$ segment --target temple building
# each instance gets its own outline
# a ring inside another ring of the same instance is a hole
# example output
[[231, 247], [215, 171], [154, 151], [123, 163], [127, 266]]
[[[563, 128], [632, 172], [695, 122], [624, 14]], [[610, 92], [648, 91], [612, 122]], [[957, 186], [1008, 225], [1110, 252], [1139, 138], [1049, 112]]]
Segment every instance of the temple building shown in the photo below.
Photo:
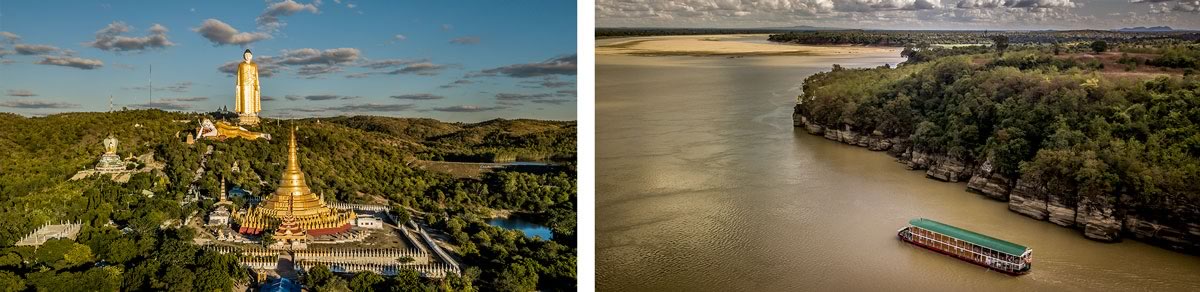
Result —
[[233, 220], [237, 225], [236, 230], [242, 234], [257, 235], [273, 229], [273, 238], [278, 242], [286, 242], [295, 248], [297, 243], [302, 244], [310, 237], [348, 232], [357, 216], [354, 211], [343, 211], [328, 207], [323, 198], [313, 193], [307, 185], [304, 174], [301, 170], [297, 158], [295, 132], [293, 128], [290, 140], [287, 165], [276, 192], [264, 201], [244, 212], [234, 213]]
[[116, 154], [118, 140], [111, 135], [102, 141], [105, 151], [95, 168], [97, 172], [105, 173], [112, 172], [121, 172], [126, 170], [126, 164], [120, 156]]

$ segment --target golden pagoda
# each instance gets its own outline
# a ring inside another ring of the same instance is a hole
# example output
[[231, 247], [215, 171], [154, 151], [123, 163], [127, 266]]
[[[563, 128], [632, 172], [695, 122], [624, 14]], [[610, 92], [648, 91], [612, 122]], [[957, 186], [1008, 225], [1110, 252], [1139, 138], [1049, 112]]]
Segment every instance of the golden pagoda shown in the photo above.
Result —
[[240, 233], [255, 235], [263, 233], [266, 229], [274, 229], [274, 239], [279, 240], [304, 240], [308, 235], [317, 236], [339, 233], [350, 230], [352, 221], [358, 216], [352, 211], [342, 211], [327, 207], [323, 199], [312, 192], [307, 185], [304, 174], [300, 168], [297, 157], [295, 130], [291, 131], [287, 165], [278, 188], [268, 199], [254, 207], [249, 208], [244, 214], [234, 214], [234, 222], [238, 224]]

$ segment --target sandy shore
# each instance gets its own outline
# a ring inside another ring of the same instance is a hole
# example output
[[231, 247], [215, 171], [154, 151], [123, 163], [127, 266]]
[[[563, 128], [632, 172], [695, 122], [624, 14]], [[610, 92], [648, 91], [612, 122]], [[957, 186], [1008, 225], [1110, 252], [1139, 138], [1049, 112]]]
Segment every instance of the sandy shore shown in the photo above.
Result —
[[676, 56], [824, 56], [850, 54], [872, 54], [889, 53], [899, 50], [895, 48], [855, 46], [821, 46], [782, 44], [755, 42], [751, 40], [766, 41], [767, 35], [715, 35], [638, 37], [597, 40], [596, 55]]

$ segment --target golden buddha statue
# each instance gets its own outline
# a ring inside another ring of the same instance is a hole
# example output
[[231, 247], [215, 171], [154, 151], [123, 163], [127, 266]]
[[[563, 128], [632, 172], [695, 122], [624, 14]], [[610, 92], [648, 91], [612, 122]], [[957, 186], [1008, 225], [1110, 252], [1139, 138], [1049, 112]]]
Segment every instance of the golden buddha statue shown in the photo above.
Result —
[[118, 140], [112, 136], [111, 135], [104, 139], [102, 143], [104, 145], [105, 153], [106, 154], [115, 154], [117, 150], [117, 148]]
[[244, 61], [238, 64], [237, 73], [237, 77], [235, 85], [235, 110], [239, 115], [239, 124], [244, 125], [257, 125], [259, 121], [258, 113], [261, 111], [261, 105], [260, 90], [257, 64], [252, 61], [253, 56], [250, 50], [246, 49], [243, 55]]
[[318, 236], [350, 231], [352, 220], [358, 216], [354, 211], [342, 211], [327, 207], [323, 200], [311, 191], [305, 180], [305, 176], [298, 163], [295, 133], [293, 128], [289, 144], [288, 161], [277, 190], [261, 203], [242, 214], [234, 215], [234, 221], [239, 224], [238, 232], [255, 235], [260, 234], [265, 230], [275, 227], [277, 239], [281, 236], [293, 241], [308, 236]]
[[104, 152], [95, 168], [97, 171], [104, 172], [115, 172], [124, 171], [126, 167], [125, 163], [116, 152], [117, 152], [118, 140], [111, 135], [102, 141], [104, 148]]
[[207, 119], [202, 120], [196, 136], [199, 138], [210, 138], [223, 141], [230, 138], [241, 138], [249, 140], [253, 140], [261, 138], [271, 140], [270, 134], [250, 131], [242, 127], [235, 126], [231, 124], [221, 121], [214, 123]]

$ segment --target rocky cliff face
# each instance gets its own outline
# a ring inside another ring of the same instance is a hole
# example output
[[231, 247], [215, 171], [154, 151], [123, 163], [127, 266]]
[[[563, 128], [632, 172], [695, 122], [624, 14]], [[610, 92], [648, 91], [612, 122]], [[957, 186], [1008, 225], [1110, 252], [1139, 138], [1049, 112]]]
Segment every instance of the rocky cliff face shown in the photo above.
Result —
[[1002, 201], [1009, 201], [1009, 194], [1011, 190], [1012, 182], [1008, 177], [998, 173], [993, 173], [991, 161], [987, 160], [978, 167], [968, 181], [967, 187], [968, 191], [972, 191], [986, 196], [990, 198]]
[[1086, 201], [1081, 204], [1081, 216], [1080, 220], [1086, 237], [1096, 240], [1110, 242], [1119, 240], [1122, 226], [1120, 221], [1116, 216], [1115, 207], [1112, 200], [1107, 200]]
[[1047, 204], [1044, 193], [1044, 187], [1038, 186], [1024, 180], [1019, 180], [1009, 196], [1009, 210], [1040, 220], [1046, 219], [1048, 215]]
[[1075, 204], [1065, 201], [1063, 197], [1053, 193], [1048, 194], [1047, 209], [1049, 216], [1048, 220], [1052, 223], [1066, 227], [1071, 227], [1075, 225], [1076, 208]]
[[1142, 220], [1135, 216], [1128, 216], [1125, 221], [1125, 228], [1132, 237], [1178, 250], [1191, 251], [1200, 250], [1200, 225], [1192, 223], [1182, 228], [1177, 228], [1160, 224], [1146, 220]]
[[1186, 226], [1166, 226], [1150, 220], [1143, 220], [1133, 216], [1123, 216], [1124, 212], [1110, 199], [1084, 200], [1080, 202], [1070, 202], [1062, 196], [1048, 192], [1045, 186], [1023, 179], [1015, 179], [993, 172], [990, 160], [977, 165], [972, 165], [965, 161], [944, 155], [917, 150], [905, 138], [887, 137], [877, 131], [868, 134], [857, 132], [847, 126], [833, 127], [813, 123], [797, 112], [793, 115], [795, 127], [802, 127], [811, 134], [821, 136], [827, 139], [866, 148], [875, 151], [886, 151], [911, 170], [926, 170], [926, 177], [947, 182], [967, 182], [967, 190], [995, 199], [1008, 202], [1011, 211], [1039, 220], [1046, 220], [1057, 225], [1081, 230], [1084, 237], [1107, 242], [1117, 241], [1126, 236], [1178, 250], [1194, 252], [1200, 252], [1200, 224], [1191, 223]]

